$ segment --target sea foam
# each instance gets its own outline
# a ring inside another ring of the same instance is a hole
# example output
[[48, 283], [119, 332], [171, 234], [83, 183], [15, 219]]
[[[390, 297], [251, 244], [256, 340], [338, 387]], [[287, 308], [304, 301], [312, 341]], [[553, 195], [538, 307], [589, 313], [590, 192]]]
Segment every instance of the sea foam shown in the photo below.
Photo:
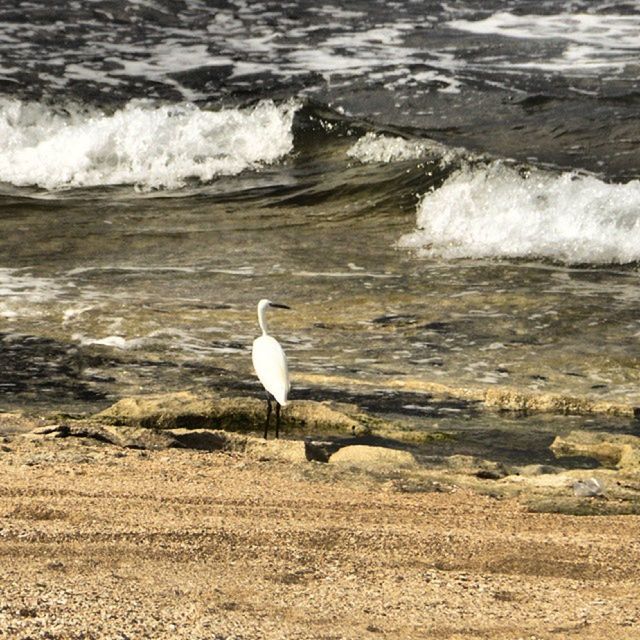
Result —
[[65, 285], [51, 278], [34, 276], [24, 270], [5, 268], [0, 268], [0, 318], [10, 319], [38, 315], [44, 305], [61, 296], [69, 285]]
[[537, 169], [524, 172], [499, 162], [480, 166], [466, 166], [452, 174], [441, 187], [426, 194], [418, 205], [416, 231], [401, 237], [400, 246], [417, 249], [422, 256], [452, 258], [476, 258], [495, 257], [518, 258], [545, 258], [570, 264], [589, 263], [627, 263], [640, 260], [640, 181], [635, 180], [625, 184], [608, 184], [595, 177], [566, 173], [554, 173]]
[[67, 111], [61, 113], [39, 104], [0, 99], [0, 139], [4, 140], [0, 154], [0, 181], [18, 186], [36, 186], [48, 189], [132, 184], [145, 189], [182, 187], [189, 178], [207, 182], [218, 176], [237, 174], [246, 169], [254, 169], [278, 160], [291, 151], [293, 144], [292, 126], [296, 105], [290, 102], [278, 106], [271, 101], [263, 101], [248, 109], [233, 108], [211, 111], [188, 105], [154, 107], [134, 102], [112, 114], [99, 112]]
[[[531, 68], [561, 71], [569, 75], [599, 73], [608, 68], [622, 70], [625, 65], [636, 64], [640, 45], [638, 34], [640, 19], [638, 15], [626, 15], [591, 13], [561, 13], [548, 15], [536, 14], [517, 14], [501, 11], [480, 20], [459, 19], [446, 22], [448, 26], [459, 30], [482, 35], [494, 35], [513, 38], [564, 42], [567, 48], [559, 57], [549, 58], [536, 51], [529, 61], [522, 62], [509, 61], [496, 66]], [[492, 67], [496, 61], [491, 61]]]

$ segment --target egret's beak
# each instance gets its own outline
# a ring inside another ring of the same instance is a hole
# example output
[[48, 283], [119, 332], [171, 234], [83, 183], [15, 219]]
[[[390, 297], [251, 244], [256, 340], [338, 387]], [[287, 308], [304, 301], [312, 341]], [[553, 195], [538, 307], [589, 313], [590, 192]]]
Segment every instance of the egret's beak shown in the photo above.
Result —
[[283, 304], [275, 303], [270, 303], [270, 306], [276, 308], [280, 308], [289, 310], [292, 309], [288, 306]]

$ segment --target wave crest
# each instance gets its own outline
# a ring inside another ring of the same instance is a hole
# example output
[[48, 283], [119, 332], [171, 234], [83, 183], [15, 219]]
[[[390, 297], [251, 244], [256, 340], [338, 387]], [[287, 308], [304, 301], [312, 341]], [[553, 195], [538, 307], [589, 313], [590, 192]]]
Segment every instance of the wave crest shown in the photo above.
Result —
[[545, 258], [570, 264], [591, 263], [628, 263], [640, 260], [640, 181], [635, 180], [625, 184], [608, 184], [594, 177], [567, 173], [558, 174], [536, 169], [524, 173], [502, 163], [495, 162], [485, 166], [466, 166], [452, 174], [441, 187], [426, 194], [417, 207], [417, 230], [400, 238], [399, 246], [417, 249], [422, 256], [452, 258], [478, 258], [495, 257], [518, 258]]
[[182, 187], [189, 178], [207, 182], [218, 176], [237, 174], [246, 169], [253, 169], [276, 161], [291, 151], [293, 144], [293, 116], [298, 106], [292, 102], [277, 105], [270, 101], [263, 101], [248, 109], [229, 108], [218, 111], [207, 111], [191, 105], [153, 107], [134, 102], [112, 114], [77, 112], [58, 113], [42, 105], [14, 100], [1, 100], [0, 105], [0, 137], [4, 142], [0, 157], [0, 181], [18, 186], [36, 186], [47, 189], [133, 184], [144, 189]]

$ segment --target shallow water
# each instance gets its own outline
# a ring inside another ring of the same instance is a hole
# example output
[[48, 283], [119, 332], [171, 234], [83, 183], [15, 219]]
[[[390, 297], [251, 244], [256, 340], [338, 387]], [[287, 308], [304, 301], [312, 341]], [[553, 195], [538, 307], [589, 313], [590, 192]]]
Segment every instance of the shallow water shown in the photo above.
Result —
[[[292, 159], [280, 184], [247, 189], [215, 199], [203, 195], [185, 199], [143, 196], [122, 198], [116, 194], [92, 200], [70, 196], [56, 200], [16, 200], [3, 206], [3, 253], [12, 256], [12, 268], [1, 270], [3, 295], [0, 308], [6, 345], [20, 340], [15, 334], [48, 337], [81, 353], [110, 353], [128, 363], [122, 372], [91, 367], [92, 375], [106, 378], [96, 386], [106, 395], [164, 388], [166, 381], [191, 382], [173, 371], [144, 374], [151, 360], [165, 363], [164, 369], [195, 365], [228, 369], [244, 380], [250, 378], [250, 345], [256, 334], [255, 302], [263, 296], [285, 301], [293, 307], [292, 312], [271, 312], [272, 332], [283, 341], [294, 372], [311, 372], [379, 379], [413, 378], [432, 380], [459, 387], [499, 385], [638, 403], [638, 274], [635, 266], [575, 267], [528, 261], [449, 260], [419, 255], [396, 244], [415, 226], [411, 192], [423, 171], [408, 161], [395, 169], [410, 185], [390, 198], [383, 190], [389, 179], [388, 166], [352, 165], [347, 157], [316, 168], [316, 160]], [[349, 172], [348, 189], [330, 188], [328, 184]], [[4, 388], [11, 393], [11, 375]]]

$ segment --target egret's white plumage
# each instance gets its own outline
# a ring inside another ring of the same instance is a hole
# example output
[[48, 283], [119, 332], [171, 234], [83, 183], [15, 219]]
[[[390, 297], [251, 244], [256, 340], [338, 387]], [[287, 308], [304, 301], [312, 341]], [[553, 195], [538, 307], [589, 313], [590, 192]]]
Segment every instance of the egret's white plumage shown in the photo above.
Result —
[[286, 355], [277, 340], [271, 336], [266, 334], [257, 338], [253, 343], [252, 358], [255, 371], [260, 381], [265, 388], [281, 406], [286, 406], [290, 387]]
[[271, 396], [276, 400], [276, 437], [278, 436], [280, 415], [280, 407], [288, 405], [288, 395], [290, 387], [287, 358], [281, 346], [276, 339], [269, 335], [267, 330], [266, 313], [267, 308], [272, 307], [289, 309], [286, 305], [274, 303], [267, 299], [262, 299], [258, 304], [258, 320], [263, 334], [254, 340], [252, 351], [252, 360], [255, 371], [260, 381], [267, 391], [267, 418], [264, 435], [266, 439], [271, 407]]

